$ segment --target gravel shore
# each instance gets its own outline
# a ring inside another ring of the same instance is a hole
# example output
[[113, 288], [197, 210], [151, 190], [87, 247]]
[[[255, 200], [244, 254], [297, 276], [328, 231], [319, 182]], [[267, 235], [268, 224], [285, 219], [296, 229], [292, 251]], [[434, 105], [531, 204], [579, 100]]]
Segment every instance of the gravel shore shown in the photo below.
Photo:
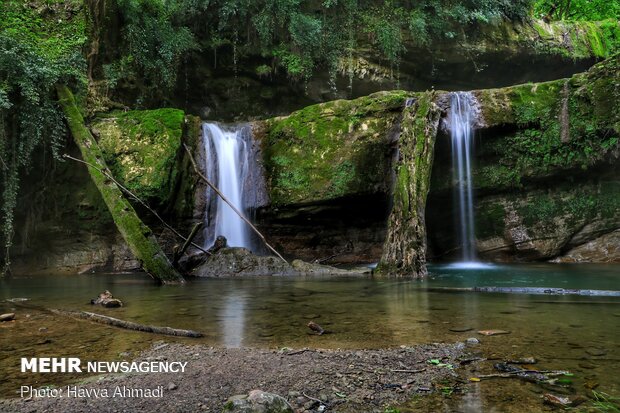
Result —
[[[384, 412], [386, 407], [400, 404], [416, 396], [435, 392], [434, 384], [443, 378], [454, 375], [452, 368], [457, 365], [464, 348], [463, 344], [433, 344], [391, 349], [365, 350], [341, 350], [293, 349], [271, 350], [247, 348], [231, 349], [173, 343], [158, 342], [140, 356], [136, 361], [161, 361], [188, 362], [184, 373], [135, 373], [107, 375], [69, 386], [83, 395], [88, 392], [89, 396], [81, 397], [67, 393], [67, 386], [58, 387], [63, 397], [20, 398], [0, 400], [0, 412], [89, 412], [220, 412], [229, 397], [258, 389], [284, 396], [297, 412]], [[161, 389], [161, 397], [143, 397], [147, 389], [152, 390]], [[133, 389], [142, 390], [142, 397], [129, 397], [128, 392]], [[106, 388], [108, 397], [93, 397], [94, 389], [101, 396]], [[126, 394], [122, 396], [112, 397], [117, 388]]]

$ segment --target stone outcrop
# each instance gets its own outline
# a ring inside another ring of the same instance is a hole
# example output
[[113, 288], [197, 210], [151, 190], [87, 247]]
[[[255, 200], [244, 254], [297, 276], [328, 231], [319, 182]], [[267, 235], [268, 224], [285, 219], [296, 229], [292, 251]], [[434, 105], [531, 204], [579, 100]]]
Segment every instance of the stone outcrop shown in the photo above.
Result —
[[[477, 194], [476, 233], [479, 255], [486, 259], [506, 261], [541, 260], [552, 259], [620, 228], [620, 211], [617, 206], [620, 199], [620, 188], [618, 159], [620, 155], [620, 85], [617, 80], [620, 73], [620, 57], [616, 56], [596, 65], [586, 73], [560, 80], [536, 84], [528, 84], [499, 89], [474, 91], [482, 107], [482, 124], [476, 150], [476, 166], [474, 170], [474, 182]], [[457, 248], [453, 241], [454, 228], [450, 217], [453, 211], [441, 207], [451, 203], [451, 178], [448, 171], [438, 166], [434, 171], [429, 208], [434, 211], [429, 217], [431, 245], [436, 258], [448, 256]], [[436, 159], [436, 165], [444, 165], [449, 148], [446, 139], [439, 138], [436, 154], [445, 154]]]
[[[620, 114], [619, 60], [618, 55], [568, 79], [473, 91], [481, 106], [474, 173], [477, 201], [476, 232], [479, 255], [485, 259], [511, 261], [562, 259], [614, 262], [613, 235], [620, 226], [619, 198]], [[403, 112], [406, 100], [423, 94], [392, 90], [353, 100], [341, 100], [311, 106], [286, 116], [252, 123], [266, 180], [270, 203], [256, 212], [256, 222], [277, 250], [309, 262], [332, 263], [379, 262], [387, 232]], [[202, 219], [204, 194], [183, 152], [179, 152], [181, 138], [196, 150], [196, 157], [200, 159], [200, 119], [172, 110], [112, 114], [95, 122], [105, 157], [122, 159], [113, 168], [118, 180], [154, 203], [183, 229], [191, 228], [191, 221]], [[95, 188], [81, 169], [60, 164], [53, 186], [54, 200], [45, 218], [37, 221], [35, 235], [21, 246], [23, 269], [62, 268], [82, 271], [131, 269], [137, 264], [113, 230], [112, 220]], [[452, 178], [448, 166], [450, 153], [448, 136], [438, 131], [426, 218], [431, 260], [449, 258], [456, 250], [452, 205]], [[435, 103], [445, 112], [445, 92], [436, 92]], [[166, 148], [164, 155], [146, 143], [160, 140]], [[123, 136], [134, 133], [137, 147], [133, 150]]]
[[248, 276], [288, 276], [311, 275], [358, 275], [371, 272], [369, 268], [359, 268], [351, 270], [344, 270], [324, 265], [305, 262], [301, 260], [294, 260], [289, 264], [276, 257], [255, 255], [245, 248], [223, 248], [216, 253], [201, 260], [193, 260], [196, 267], [191, 271], [192, 275], [199, 277], [225, 277]]

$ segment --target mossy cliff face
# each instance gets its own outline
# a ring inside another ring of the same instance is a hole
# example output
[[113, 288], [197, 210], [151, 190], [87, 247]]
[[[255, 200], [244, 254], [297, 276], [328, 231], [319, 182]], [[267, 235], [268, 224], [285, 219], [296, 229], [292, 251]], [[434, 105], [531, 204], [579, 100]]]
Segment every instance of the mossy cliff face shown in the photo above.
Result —
[[[100, 271], [110, 272], [136, 270], [140, 265], [116, 229], [112, 218], [99, 192], [88, 175], [87, 167], [66, 160], [52, 168], [54, 176], [41, 183], [46, 210], [39, 213], [29, 211], [17, 218], [24, 222], [19, 237], [19, 247], [14, 250], [16, 261], [16, 272], [25, 273], [41, 270], [65, 270], [71, 272]], [[97, 132], [104, 159], [110, 161], [112, 173], [117, 180], [153, 207], [181, 232], [188, 233], [193, 220], [201, 219], [204, 208], [197, 211], [195, 201], [197, 177], [181, 145], [182, 140], [192, 149], [201, 148], [201, 121], [198, 117], [184, 116], [182, 111], [173, 108], [148, 111], [134, 111], [108, 114], [94, 121], [92, 129]], [[177, 239], [167, 235], [153, 215], [130, 199], [134, 207], [139, 210], [140, 218], [146, 221], [168, 253]], [[71, 146], [65, 150], [79, 159], [78, 149]]]
[[177, 177], [176, 163], [177, 157], [181, 152], [181, 142], [184, 126], [184, 112], [177, 109], [159, 109], [155, 110], [133, 111], [115, 113], [98, 120], [92, 124], [91, 128], [98, 137], [98, 141], [105, 159], [115, 178], [139, 197], [157, 205], [166, 205], [171, 201]]
[[[480, 130], [476, 148], [476, 166], [473, 173], [477, 196], [476, 220], [479, 254], [501, 260], [540, 260], [558, 257], [570, 249], [594, 240], [620, 227], [620, 201], [618, 160], [620, 153], [620, 55], [615, 56], [596, 65], [586, 73], [555, 81], [474, 92], [480, 103], [484, 127]], [[450, 238], [449, 210], [432, 216], [433, 248], [438, 255], [452, 249]], [[431, 201], [433, 205], [449, 202], [451, 185], [449, 170], [436, 168], [434, 172]], [[608, 256], [607, 260], [620, 260], [618, 256]]]
[[398, 121], [407, 96], [405, 92], [396, 91], [375, 94], [349, 101], [341, 100], [310, 106], [285, 117], [269, 119], [254, 124], [255, 136], [261, 143], [270, 199], [273, 206], [327, 201], [345, 197], [389, 192], [389, 184], [385, 178], [390, 172], [393, 142], [398, 132]]

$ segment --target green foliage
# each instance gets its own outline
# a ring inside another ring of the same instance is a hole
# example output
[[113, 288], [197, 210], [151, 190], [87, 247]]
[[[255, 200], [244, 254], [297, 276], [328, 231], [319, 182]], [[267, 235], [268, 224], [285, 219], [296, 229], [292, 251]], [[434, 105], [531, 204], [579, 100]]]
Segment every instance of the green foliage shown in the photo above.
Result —
[[595, 409], [600, 412], [605, 413], [620, 413], [620, 398], [612, 396], [603, 392], [593, 391], [594, 399], [592, 403]]
[[[35, 152], [48, 147], [56, 157], [64, 141], [65, 131], [62, 115], [56, 103], [54, 85], [60, 82], [82, 84], [85, 67], [81, 54], [81, 48], [85, 41], [84, 21], [79, 11], [79, 3], [53, 1], [26, 3], [14, 0], [6, 0], [0, 7], [0, 172], [2, 188], [2, 230], [6, 267], [10, 264], [9, 253], [14, 231], [13, 225], [14, 213], [20, 188], [20, 175], [27, 173], [32, 166], [32, 157]], [[53, 19], [42, 18], [48, 14], [53, 14]]]
[[620, 114], [617, 103], [620, 98], [620, 90], [615, 84], [620, 63], [620, 55], [616, 56], [596, 65], [585, 74], [576, 75], [569, 80], [561, 80], [536, 84], [521, 85], [493, 91], [480, 95], [483, 107], [495, 104], [494, 110], [501, 112], [501, 118], [496, 118], [492, 113], [484, 118], [492, 124], [513, 124], [517, 131], [485, 144], [486, 158], [494, 160], [477, 169], [475, 179], [478, 187], [520, 187], [525, 179], [540, 179], [564, 171], [577, 171], [586, 170], [606, 159], [615, 159], [620, 140]]
[[139, 101], [146, 98], [153, 99], [161, 98], [164, 92], [171, 90], [176, 81], [178, 64], [182, 56], [189, 51], [197, 48], [192, 34], [186, 26], [175, 23], [182, 11], [182, 4], [175, 1], [157, 0], [117, 0], [118, 9], [122, 11], [124, 52], [119, 59], [108, 65], [104, 69], [111, 86], [116, 86], [120, 81], [133, 82], [138, 82], [141, 93]]
[[307, 80], [317, 68], [327, 69], [333, 80], [340, 61], [350, 55], [359, 42], [369, 40], [379, 54], [396, 66], [405, 50], [405, 38], [418, 45], [425, 45], [433, 38], [452, 38], [461, 30], [461, 26], [479, 22], [494, 22], [503, 18], [522, 19], [526, 17], [532, 0], [521, 0], [510, 2], [502, 0], [461, 0], [454, 2], [430, 0], [415, 2], [396, 0], [367, 1], [349, 0], [329, 0], [318, 2], [306, 2], [298, 0], [265, 0], [251, 1], [229, 0], [116, 0], [122, 20], [125, 48], [106, 69], [106, 75], [112, 86], [144, 81], [139, 89], [155, 91], [169, 90], [175, 80], [175, 71], [178, 61], [196, 46], [193, 39], [198, 39], [201, 50], [212, 49], [216, 57], [219, 48], [232, 55], [233, 72], [246, 55], [260, 53], [273, 69], [279, 68], [294, 80]]
[[533, 12], [535, 17], [540, 18], [544, 18], [547, 20], [580, 20], [595, 21], [609, 19], [613, 19], [617, 20], [620, 16], [620, 3], [616, 1], [602, 0], [535, 0]]

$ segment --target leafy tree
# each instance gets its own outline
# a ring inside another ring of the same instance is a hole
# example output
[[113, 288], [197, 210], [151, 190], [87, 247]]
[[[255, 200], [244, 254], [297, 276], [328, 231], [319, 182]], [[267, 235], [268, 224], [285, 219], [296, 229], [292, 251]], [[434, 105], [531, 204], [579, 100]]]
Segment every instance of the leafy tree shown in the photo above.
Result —
[[[20, 188], [20, 177], [32, 167], [32, 154], [42, 148], [50, 148], [55, 156], [63, 143], [65, 135], [64, 122], [53, 93], [53, 87], [58, 82], [83, 83], [84, 61], [81, 55], [81, 48], [85, 41], [83, 21], [69, 22], [66, 16], [75, 10], [60, 3], [49, 2], [44, 5], [50, 10], [37, 10], [29, 4], [15, 0], [6, 0], [0, 7], [0, 177], [2, 206], [1, 210], [3, 223], [1, 229], [5, 251], [5, 272], [10, 262], [9, 249], [12, 243], [14, 228], [14, 213]], [[57, 19], [47, 20], [41, 18], [41, 12], [58, 13]]]
[[548, 20], [586, 20], [595, 21], [609, 19], [620, 19], [620, 2], [616, 1], [602, 0], [537, 0], [534, 7], [534, 16]]

